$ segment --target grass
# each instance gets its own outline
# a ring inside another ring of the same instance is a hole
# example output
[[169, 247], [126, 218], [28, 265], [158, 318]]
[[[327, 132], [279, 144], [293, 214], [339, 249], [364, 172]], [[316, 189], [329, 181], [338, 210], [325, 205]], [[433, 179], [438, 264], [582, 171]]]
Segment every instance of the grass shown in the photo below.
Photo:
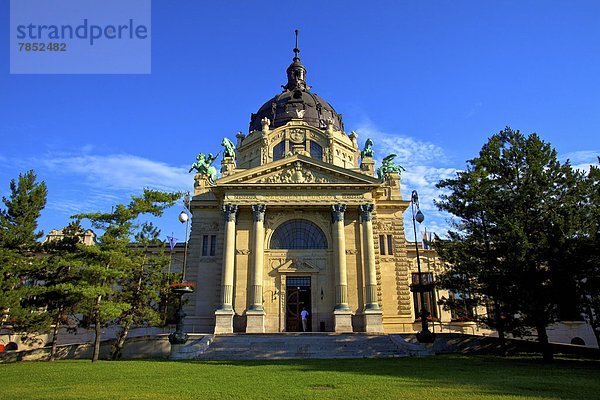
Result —
[[600, 399], [600, 361], [559, 360], [550, 366], [534, 359], [516, 358], [507, 359], [478, 356], [438, 356], [423, 358], [265, 361], [193, 362], [145, 361], [92, 362], [80, 360], [52, 362], [28, 362], [0, 365], [0, 399], [6, 399], [278, 399], [418, 399], [422, 400], [443, 399]]

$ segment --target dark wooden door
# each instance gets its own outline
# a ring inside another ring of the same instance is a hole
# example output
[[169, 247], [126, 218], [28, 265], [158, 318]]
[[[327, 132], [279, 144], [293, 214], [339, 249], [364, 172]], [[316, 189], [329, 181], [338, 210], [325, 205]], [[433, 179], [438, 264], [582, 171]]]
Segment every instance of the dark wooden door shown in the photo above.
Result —
[[303, 308], [306, 308], [309, 313], [307, 328], [307, 331], [311, 331], [311, 296], [310, 277], [299, 277], [295, 278], [288, 278], [286, 289], [286, 332], [302, 332], [301, 312]]

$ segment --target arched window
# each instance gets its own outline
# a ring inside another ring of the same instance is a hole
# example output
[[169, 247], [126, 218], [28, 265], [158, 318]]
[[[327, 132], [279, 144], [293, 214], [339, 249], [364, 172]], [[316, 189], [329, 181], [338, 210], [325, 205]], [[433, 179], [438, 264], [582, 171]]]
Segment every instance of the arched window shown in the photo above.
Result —
[[323, 152], [323, 148], [317, 143], [311, 140], [310, 145], [310, 153], [311, 157], [320, 160], [322, 160]]
[[285, 141], [280, 142], [280, 143], [273, 147], [273, 161], [276, 161], [283, 158], [285, 154]]
[[296, 219], [285, 222], [278, 227], [273, 234], [270, 245], [270, 249], [324, 249], [328, 248], [327, 240], [321, 229], [315, 224], [307, 220]]

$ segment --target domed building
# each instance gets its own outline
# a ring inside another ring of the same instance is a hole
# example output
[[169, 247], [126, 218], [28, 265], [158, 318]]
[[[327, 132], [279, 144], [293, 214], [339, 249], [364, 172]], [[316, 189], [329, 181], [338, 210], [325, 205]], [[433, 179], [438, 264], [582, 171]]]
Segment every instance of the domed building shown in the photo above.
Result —
[[376, 177], [372, 152], [368, 150], [361, 156], [356, 132], [345, 133], [342, 117], [328, 102], [312, 92], [306, 80], [307, 70], [299, 58], [299, 50], [294, 48], [295, 55], [287, 70], [287, 80], [282, 92], [266, 102], [251, 117], [248, 135], [238, 134], [235, 150], [226, 150], [221, 166], [221, 177], [213, 182], [207, 174], [196, 174], [191, 209], [193, 214], [187, 272], [187, 279], [195, 281], [198, 286], [187, 302], [185, 323], [187, 332], [279, 332], [302, 331], [301, 312], [307, 310], [307, 331], [358, 332], [411, 331], [415, 318], [411, 308], [410, 273], [402, 216], [410, 202], [401, 199], [400, 176], [395, 172], [386, 174], [383, 180]]
[[[194, 194], [191, 201], [192, 221], [185, 279], [196, 282], [195, 293], [187, 295], [185, 331], [224, 333], [240, 332], [259, 333], [309, 331], [316, 332], [417, 332], [422, 327], [418, 319], [421, 304], [416, 263], [415, 244], [406, 242], [402, 215], [411, 203], [401, 197], [399, 167], [376, 172], [371, 141], [362, 137], [365, 148], [361, 152], [356, 132], [345, 132], [342, 116], [329, 102], [312, 92], [307, 80], [307, 68], [301, 63], [297, 43], [293, 59], [286, 71], [287, 79], [282, 91], [263, 104], [251, 117], [247, 134], [237, 133], [237, 144], [223, 138], [224, 151], [218, 180], [214, 168], [208, 166], [216, 157], [199, 154]], [[442, 267], [432, 250], [426, 250], [423, 259], [425, 303], [434, 318], [442, 315], [432, 283], [435, 270]], [[309, 315], [303, 325], [302, 315]]]

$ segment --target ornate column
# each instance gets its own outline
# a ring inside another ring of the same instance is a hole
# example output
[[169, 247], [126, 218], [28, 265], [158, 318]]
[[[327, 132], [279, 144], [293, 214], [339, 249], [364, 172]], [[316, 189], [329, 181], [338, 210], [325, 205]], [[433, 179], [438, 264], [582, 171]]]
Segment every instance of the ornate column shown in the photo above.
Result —
[[364, 317], [364, 326], [366, 332], [383, 332], [382, 316], [382, 312], [379, 306], [377, 298], [377, 282], [375, 258], [372, 218], [372, 213], [374, 208], [374, 204], [364, 204], [359, 206], [363, 233], [364, 258], [365, 266], [365, 304], [363, 313]]
[[247, 320], [246, 333], [264, 333], [264, 321], [265, 313], [263, 307], [263, 282], [264, 260], [264, 218], [266, 209], [266, 205], [259, 204], [252, 206], [254, 225], [253, 231], [254, 239], [254, 244], [252, 253], [253, 265], [253, 271], [251, 285], [251, 304], [246, 314]]
[[334, 309], [334, 328], [335, 332], [352, 332], [352, 325], [351, 320], [352, 314], [347, 302], [347, 272], [346, 261], [344, 213], [346, 209], [346, 205], [342, 204], [332, 205], [332, 217], [333, 225], [332, 230], [334, 255], [336, 296], [335, 301], [336, 305]]
[[223, 205], [223, 210], [225, 218], [225, 238], [222, 273], [221, 298], [221, 306], [215, 313], [215, 334], [222, 333], [233, 333], [233, 295], [234, 273], [235, 254], [236, 214], [239, 206], [232, 204]]

